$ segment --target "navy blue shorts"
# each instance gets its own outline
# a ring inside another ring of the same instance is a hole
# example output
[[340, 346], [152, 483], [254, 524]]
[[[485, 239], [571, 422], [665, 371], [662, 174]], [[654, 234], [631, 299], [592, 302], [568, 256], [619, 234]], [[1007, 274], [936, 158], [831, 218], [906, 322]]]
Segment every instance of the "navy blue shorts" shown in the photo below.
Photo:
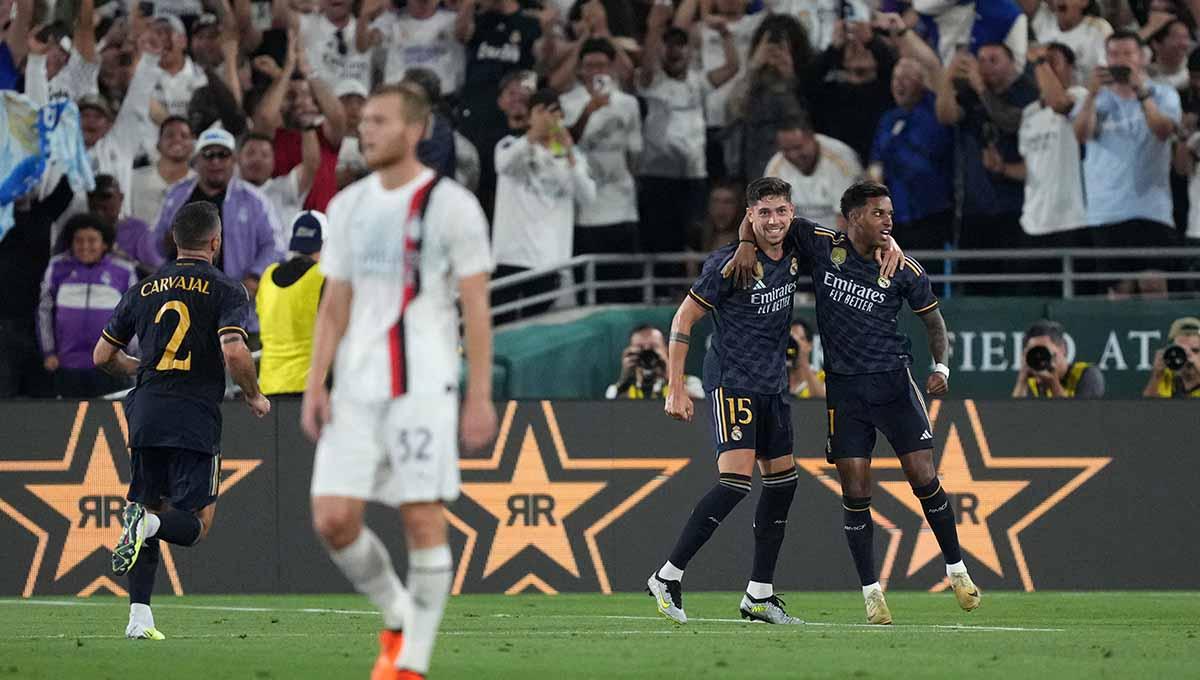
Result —
[[195, 512], [215, 502], [219, 493], [220, 470], [220, 455], [208, 454], [187, 449], [168, 447], [136, 447], [132, 449], [131, 460], [132, 477], [127, 499], [154, 508], [164, 503], [182, 511]]
[[757, 458], [767, 460], [791, 454], [793, 449], [790, 407], [783, 394], [764, 394], [733, 388], [718, 388], [710, 393], [710, 416], [713, 420], [714, 443], [718, 454], [737, 449], [754, 449]]
[[887, 372], [857, 375], [826, 374], [826, 395], [828, 417], [827, 457], [828, 463], [843, 458], [870, 458], [876, 442], [876, 430], [881, 431], [899, 456], [920, 450], [934, 448], [932, 427], [921, 391], [908, 368]]

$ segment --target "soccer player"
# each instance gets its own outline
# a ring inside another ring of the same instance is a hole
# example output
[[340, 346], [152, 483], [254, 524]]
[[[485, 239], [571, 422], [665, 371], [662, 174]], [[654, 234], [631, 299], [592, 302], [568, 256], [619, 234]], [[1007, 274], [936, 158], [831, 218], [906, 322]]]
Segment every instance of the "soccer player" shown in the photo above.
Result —
[[[422, 165], [415, 153], [431, 111], [423, 92], [407, 84], [380, 86], [365, 103], [359, 132], [362, 150], [373, 173], [346, 188], [328, 204], [328, 230], [320, 264], [327, 285], [318, 312], [311, 368], [302, 407], [302, 427], [317, 444], [311, 490], [314, 526], [337, 567], [384, 615], [373, 680], [422, 678], [427, 673], [438, 628], [450, 590], [453, 568], [443, 504], [459, 496], [458, 439], [470, 450], [483, 447], [496, 435], [496, 415], [491, 399], [492, 352], [488, 282], [492, 268], [485, 217], [478, 201], [467, 189]], [[408, 591], [399, 579], [385, 545], [362, 521], [368, 500], [398, 508], [408, 546]], [[455, 292], [460, 297], [465, 328], [468, 381], [459, 427], [459, 342]], [[335, 382], [332, 399], [326, 385], [332, 363]]]
[[[926, 392], [937, 397], [948, 392], [948, 341], [946, 327], [924, 268], [912, 258], [905, 258], [905, 267], [891, 279], [883, 275], [870, 254], [889, 241], [894, 214], [888, 188], [876, 182], [860, 182], [850, 187], [841, 197], [840, 210], [848, 224], [846, 233], [829, 230], [802, 219], [795, 221], [787, 238], [793, 246], [810, 254], [819, 328], [824, 341], [828, 420], [827, 460], [837, 466], [843, 497], [845, 533], [862, 586], [869, 623], [891, 624], [891, 615], [876, 575], [873, 551], [873, 522], [870, 512], [871, 488], [871, 455], [876, 442], [876, 429], [882, 431], [898, 455], [906, 477], [943, 552], [948, 577], [960, 607], [969, 613], [980, 605], [980, 593], [969, 576], [961, 556], [953, 510], [937, 476], [933, 458], [933, 431], [921, 393], [911, 374], [911, 341], [898, 331], [898, 315], [904, 302], [924, 321], [935, 368], [926, 382]], [[759, 260], [750, 244], [742, 243], [731, 264], [735, 279], [744, 280]]]
[[[715, 326], [711, 350], [705, 355], [704, 388], [710, 394], [719, 477], [717, 484], [696, 505], [666, 563], [647, 579], [647, 589], [664, 615], [680, 624], [688, 621], [682, 605], [681, 581], [684, 569], [732, 510], [750, 491], [754, 463], [758, 463], [763, 485], [754, 520], [755, 549], [750, 581], [739, 606], [742, 618], [778, 624], [803, 623], [785, 612], [783, 603], [774, 592], [773, 576], [797, 482], [797, 474], [792, 457], [792, 438], [786, 357], [793, 297], [797, 284], [803, 250], [790, 244], [788, 237], [793, 217], [789, 184], [776, 178], [764, 178], [751, 183], [746, 194], [748, 206], [742, 236], [761, 274], [752, 289], [738, 289], [722, 272], [737, 244], [721, 247], [706, 260], [700, 276], [674, 316], [669, 344], [667, 415], [690, 422], [694, 408], [685, 388], [683, 370], [693, 324], [712, 310]], [[893, 270], [901, 257], [897, 248], [887, 266]]]
[[[213, 527], [220, 475], [221, 402], [225, 394], [227, 366], [252, 412], [260, 418], [270, 412], [271, 404], [260, 392], [244, 326], [251, 310], [247, 289], [212, 265], [223, 241], [219, 210], [208, 202], [186, 204], [173, 219], [172, 232], [178, 251], [178, 258], [125, 292], [93, 351], [94, 365], [119, 375], [137, 375], [137, 383], [126, 399], [132, 476], [123, 517], [123, 530], [111, 557], [114, 574], [129, 574], [130, 618], [125, 632], [128, 638], [162, 640], [165, 636], [157, 629], [149, 606], [160, 555], [159, 540], [181, 546], [193, 546], [205, 538]], [[122, 351], [135, 335], [140, 340], [141, 362]]]

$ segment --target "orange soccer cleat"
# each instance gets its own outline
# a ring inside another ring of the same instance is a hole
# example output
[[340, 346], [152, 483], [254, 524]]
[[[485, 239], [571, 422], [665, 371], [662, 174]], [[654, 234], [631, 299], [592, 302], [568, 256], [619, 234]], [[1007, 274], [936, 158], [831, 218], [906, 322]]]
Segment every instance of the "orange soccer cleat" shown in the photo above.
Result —
[[395, 667], [395, 663], [401, 651], [403, 644], [403, 635], [401, 631], [384, 630], [379, 633], [380, 651], [371, 675], [371, 680], [408, 680]]

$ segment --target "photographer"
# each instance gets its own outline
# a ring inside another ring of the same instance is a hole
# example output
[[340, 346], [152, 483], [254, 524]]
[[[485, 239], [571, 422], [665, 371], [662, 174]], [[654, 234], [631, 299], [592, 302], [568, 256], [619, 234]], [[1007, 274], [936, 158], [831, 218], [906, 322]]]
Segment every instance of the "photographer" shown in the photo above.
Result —
[[792, 321], [787, 351], [789, 386], [789, 394], [795, 399], [806, 399], [813, 398], [822, 399], [826, 396], [824, 371], [814, 371], [811, 362], [813, 348], [811, 326], [806, 320], [798, 318]]
[[1151, 398], [1200, 398], [1200, 318], [1192, 317], [1182, 317], [1173, 322], [1168, 334], [1170, 345], [1156, 353], [1153, 371], [1147, 384], [1143, 391], [1143, 396]]
[[1103, 374], [1097, 367], [1085, 362], [1068, 363], [1064, 327], [1055, 321], [1042, 320], [1035, 323], [1026, 331], [1022, 362], [1017, 380], [1012, 392], [1012, 398], [1062, 398], [1091, 399], [1104, 397], [1105, 385]]
[[[657, 399], [667, 397], [667, 346], [663, 333], [657, 328], [649, 324], [642, 324], [631, 332], [629, 346], [622, 351], [621, 372], [616, 383], [609, 385], [605, 394], [605, 399]], [[693, 399], [704, 399], [704, 391], [700, 378], [685, 374], [685, 385], [689, 396]]]

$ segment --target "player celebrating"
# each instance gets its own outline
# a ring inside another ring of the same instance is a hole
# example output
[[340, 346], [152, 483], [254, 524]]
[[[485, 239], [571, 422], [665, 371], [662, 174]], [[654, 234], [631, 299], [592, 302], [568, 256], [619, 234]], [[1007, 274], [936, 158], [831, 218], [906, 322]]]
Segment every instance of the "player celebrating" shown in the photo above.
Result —
[[[648, 579], [647, 588], [662, 614], [681, 624], [688, 621], [682, 605], [681, 580], [685, 567], [737, 504], [749, 493], [755, 459], [764, 481], [754, 520], [755, 548], [750, 582], [740, 604], [741, 617], [776, 624], [803, 623], [785, 612], [783, 602], [774, 593], [773, 576], [797, 482], [797, 474], [793, 460], [790, 408], [786, 400], [787, 387], [786, 353], [793, 298], [799, 273], [799, 251], [787, 241], [793, 217], [789, 184], [774, 177], [754, 181], [747, 189], [747, 210], [742, 237], [762, 273], [752, 290], [737, 289], [721, 272], [736, 246], [720, 248], [707, 259], [700, 276], [674, 317], [670, 339], [666, 412], [674, 418], [691, 421], [694, 407], [683, 386], [683, 370], [693, 324], [710, 311], [716, 312], [712, 349], [705, 355], [704, 386], [711, 398], [719, 481], [697, 504], [667, 562]], [[887, 266], [893, 270], [901, 256], [896, 248]]]
[[[365, 104], [360, 129], [362, 150], [373, 173], [343, 190], [328, 206], [328, 231], [320, 265], [327, 281], [317, 320], [312, 363], [302, 407], [302, 425], [307, 435], [318, 442], [311, 488], [314, 526], [338, 568], [383, 612], [384, 626], [372, 679], [425, 677], [450, 587], [453, 567], [442, 504], [458, 497], [459, 381], [458, 325], [454, 293], [457, 288], [463, 309], [469, 370], [467, 394], [462, 407], [461, 436], [466, 448], [481, 448], [495, 436], [496, 416], [491, 400], [492, 345], [487, 287], [491, 265], [484, 214], [473, 194], [451, 180], [439, 178], [415, 154], [431, 110], [424, 94], [404, 84], [379, 87]], [[408, 594], [396, 573], [385, 545], [362, 521], [367, 500], [399, 508], [408, 547]], [[325, 384], [333, 363], [336, 382], [332, 400]]]
[[[165, 639], [157, 629], [149, 606], [160, 555], [159, 540], [189, 547], [204, 539], [213, 527], [220, 472], [221, 403], [225, 390], [226, 365], [252, 411], [260, 418], [270, 412], [270, 402], [261, 394], [243, 326], [251, 311], [247, 290], [211, 264], [223, 243], [219, 212], [215, 206], [206, 202], [185, 205], [174, 219], [172, 230], [179, 257], [124, 293], [94, 349], [94, 364], [112, 373], [137, 376], [137, 385], [126, 398], [132, 476], [123, 517], [123, 530], [112, 556], [112, 570], [118, 575], [129, 574], [130, 616], [125, 636], [136, 639]], [[122, 350], [133, 337], [139, 338], [143, 362], [131, 357]]]
[[[848, 224], [847, 233], [834, 232], [800, 219], [793, 225], [788, 239], [811, 254], [819, 329], [824, 342], [828, 415], [827, 460], [836, 464], [842, 488], [846, 536], [863, 589], [869, 623], [891, 624], [891, 615], [876, 575], [873, 552], [873, 522], [870, 512], [871, 488], [870, 457], [876, 443], [876, 429], [882, 431], [900, 458], [901, 465], [942, 550], [948, 576], [959, 605], [968, 613], [979, 606], [980, 596], [962, 561], [953, 510], [937, 476], [933, 460], [933, 431], [922, 396], [911, 374], [911, 341], [898, 331], [898, 314], [904, 301], [924, 321], [935, 368], [926, 383], [926, 390], [935, 397], [948, 392], [948, 341], [946, 327], [925, 271], [915, 260], [906, 257], [905, 266], [892, 280], [882, 275], [869, 255], [889, 240], [894, 216], [888, 188], [872, 181], [852, 185], [842, 196], [840, 209]], [[744, 280], [758, 262], [751, 246], [741, 243], [732, 263], [738, 280]]]

